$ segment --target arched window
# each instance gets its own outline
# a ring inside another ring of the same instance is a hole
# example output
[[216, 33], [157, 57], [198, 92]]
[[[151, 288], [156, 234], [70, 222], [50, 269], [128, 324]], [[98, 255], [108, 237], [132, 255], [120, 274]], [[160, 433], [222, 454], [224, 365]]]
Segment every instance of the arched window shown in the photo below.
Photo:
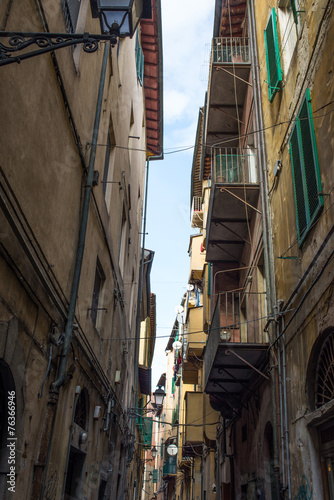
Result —
[[332, 331], [327, 337], [323, 343], [320, 352], [316, 369], [315, 386], [315, 407], [318, 408], [332, 400], [334, 397], [334, 332]]
[[88, 408], [89, 402], [88, 397], [88, 393], [87, 389], [83, 388], [78, 398], [75, 410], [74, 422], [78, 425], [84, 430], [88, 430]]

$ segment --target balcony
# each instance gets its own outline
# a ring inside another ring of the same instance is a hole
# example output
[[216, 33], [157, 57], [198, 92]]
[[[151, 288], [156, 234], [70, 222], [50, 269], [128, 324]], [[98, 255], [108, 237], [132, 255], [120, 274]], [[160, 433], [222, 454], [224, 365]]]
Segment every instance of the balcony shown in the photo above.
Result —
[[137, 417], [136, 426], [137, 424], [138, 431], [141, 437], [141, 442], [144, 449], [147, 449], [151, 448], [152, 439], [153, 423], [153, 419], [150, 417], [145, 416], [142, 414], [142, 410], [138, 410], [140, 413], [142, 415]]
[[197, 235], [190, 236], [190, 243], [188, 251], [190, 258], [190, 272], [189, 281], [194, 281], [201, 280], [203, 275], [203, 269], [205, 262], [205, 252], [203, 249], [203, 237], [202, 233]]
[[239, 148], [213, 148], [213, 170], [212, 174], [213, 182], [219, 184], [223, 183], [234, 184], [257, 184], [258, 180], [256, 164], [256, 155], [253, 150], [246, 150]]
[[261, 377], [268, 378], [262, 371], [267, 361], [268, 338], [264, 330], [266, 321], [265, 314], [265, 293], [252, 293], [227, 292], [219, 294], [213, 316], [204, 358], [205, 370], [205, 392], [211, 395], [218, 396], [227, 408], [238, 408], [244, 395], [251, 392], [253, 384]]
[[237, 136], [243, 108], [245, 103], [248, 89], [250, 85], [249, 81], [251, 64], [250, 63], [250, 54], [248, 38], [234, 37], [228, 38], [220, 37], [212, 40], [208, 94], [207, 125], [207, 136], [206, 140], [207, 144], [212, 144], [216, 143], [220, 140], [230, 139]]
[[193, 199], [191, 213], [191, 227], [194, 228], [203, 228], [203, 215], [202, 198], [194, 195]]
[[176, 475], [177, 468], [176, 461], [174, 462], [176, 463], [164, 463], [163, 468], [163, 478], [165, 478], [167, 476], [171, 476]]
[[222, 261], [232, 261], [241, 262], [243, 252], [245, 244], [250, 244], [249, 232], [253, 215], [260, 212], [257, 207], [259, 195], [259, 188], [258, 184], [256, 154], [249, 148], [245, 150], [238, 148], [214, 148], [212, 160], [212, 184], [206, 234], [206, 258], [207, 262]]
[[197, 306], [199, 307], [189, 308], [187, 314], [187, 327], [185, 336], [186, 344], [186, 348], [187, 356], [201, 356], [204, 347], [206, 342], [207, 336], [203, 331], [203, 306]]

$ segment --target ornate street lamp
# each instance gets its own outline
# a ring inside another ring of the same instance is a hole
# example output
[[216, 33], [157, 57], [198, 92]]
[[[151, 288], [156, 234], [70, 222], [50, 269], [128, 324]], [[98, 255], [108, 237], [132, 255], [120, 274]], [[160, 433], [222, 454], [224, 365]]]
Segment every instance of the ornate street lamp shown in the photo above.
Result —
[[[34, 57], [38, 55], [57, 50], [64, 47], [82, 44], [84, 51], [91, 53], [97, 50], [101, 41], [109, 41], [111, 46], [115, 46], [118, 38], [122, 38], [128, 36], [132, 37], [140, 20], [143, 16], [147, 18], [151, 18], [151, 0], [91, 0], [92, 17], [100, 19], [101, 30], [101, 34], [77, 33], [53, 33], [43, 32], [39, 33], [12, 31], [10, 32], [0, 31], [0, 39], [4, 38], [8, 40], [7, 45], [0, 41], [0, 66], [8, 65], [15, 62], [20, 63], [22, 60]], [[19, 55], [16, 53], [34, 45], [39, 48], [30, 52], [25, 52]]]
[[158, 408], [162, 407], [164, 398], [167, 395], [161, 387], [163, 386], [159, 385], [155, 392], [154, 391], [153, 395], [155, 398], [155, 404], [157, 408]]

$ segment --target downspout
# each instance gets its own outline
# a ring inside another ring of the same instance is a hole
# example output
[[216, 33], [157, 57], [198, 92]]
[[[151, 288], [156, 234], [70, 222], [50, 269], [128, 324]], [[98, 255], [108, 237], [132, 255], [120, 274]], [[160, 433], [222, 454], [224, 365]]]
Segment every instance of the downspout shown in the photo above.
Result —
[[[284, 487], [286, 486], [285, 467], [285, 436], [284, 432], [283, 409], [283, 389], [282, 372], [282, 368], [281, 351], [280, 346], [278, 346], [277, 353], [278, 378], [279, 386], [279, 396], [280, 418], [280, 423], [281, 445], [281, 460], [282, 478], [282, 482]], [[277, 320], [276, 323], [276, 338], [280, 337], [279, 336], [279, 325]]]
[[[267, 203], [268, 197], [268, 187], [266, 167], [266, 159], [264, 130], [262, 114], [261, 95], [259, 85], [260, 80], [259, 75], [259, 67], [257, 51], [255, 23], [254, 5], [253, 0], [248, 0], [250, 18], [249, 27], [251, 47], [251, 62], [255, 108], [256, 131], [258, 129], [259, 139], [258, 143], [260, 147], [259, 156], [259, 176], [261, 192], [261, 203], [263, 227], [263, 237], [264, 259], [266, 274], [268, 277], [268, 288], [267, 292], [268, 298], [269, 312], [271, 312], [276, 304], [275, 295], [273, 252], [270, 229], [270, 224], [269, 207]], [[273, 467], [275, 478], [275, 482], [276, 500], [280, 499], [280, 483], [279, 450], [277, 424], [276, 382], [276, 370], [270, 369], [270, 379], [272, 406], [273, 446]], [[274, 352], [270, 350], [271, 365], [274, 366], [275, 362]]]
[[68, 357], [72, 338], [74, 318], [81, 272], [85, 244], [85, 240], [87, 228], [91, 194], [93, 185], [93, 178], [96, 154], [100, 120], [102, 108], [106, 72], [110, 47], [109, 42], [105, 43], [104, 51], [99, 86], [93, 132], [91, 144], [90, 157], [87, 175], [81, 221], [76, 259], [71, 292], [68, 316], [66, 325], [64, 342], [57, 379], [52, 385], [52, 390], [57, 390], [64, 384]]
[[[285, 338], [285, 334], [283, 334], [282, 339], [282, 358], [283, 372], [282, 376], [283, 380], [283, 393], [284, 411], [285, 433], [286, 458], [287, 466], [287, 471], [288, 493], [288, 500], [291, 500], [292, 496], [291, 483], [290, 460], [289, 439], [288, 413], [287, 410], [287, 398], [286, 375], [286, 355]], [[284, 322], [284, 317], [282, 314], [282, 330], [284, 330], [285, 320]]]
[[[72, 338], [73, 326], [77, 297], [84, 250], [90, 200], [96, 153], [99, 125], [103, 100], [104, 85], [110, 47], [109, 43], [105, 43], [97, 101], [92, 141], [90, 158], [86, 182], [84, 199], [79, 234], [79, 239], [72, 285], [68, 315], [65, 330], [65, 338], [58, 373], [58, 379], [50, 386], [47, 415], [45, 419], [38, 458], [38, 468], [35, 472], [33, 481], [32, 494], [32, 499], [43, 498], [51, 451], [59, 393], [60, 387], [64, 384], [65, 380], [67, 362]], [[45, 445], [48, 449], [45, 457]]]

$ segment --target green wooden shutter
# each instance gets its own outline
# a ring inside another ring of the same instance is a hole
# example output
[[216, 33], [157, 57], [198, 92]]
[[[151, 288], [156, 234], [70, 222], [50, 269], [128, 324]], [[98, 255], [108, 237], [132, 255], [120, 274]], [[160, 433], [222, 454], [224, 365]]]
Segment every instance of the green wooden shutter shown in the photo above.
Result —
[[153, 484], [157, 483], [158, 481], [158, 471], [157, 469], [153, 469]]
[[297, 25], [298, 23], [298, 14], [296, 4], [296, 0], [290, 0], [292, 12], [293, 12], [294, 21]]
[[312, 114], [309, 89], [308, 88], [298, 114], [297, 119], [290, 138], [290, 153], [292, 166], [296, 211], [298, 240], [301, 245], [323, 206], [323, 197], [319, 194], [321, 191], [321, 184], [319, 167]]
[[305, 203], [304, 190], [303, 186], [302, 169], [301, 158], [299, 148], [298, 132], [297, 125], [298, 121], [294, 128], [290, 138], [290, 150], [292, 169], [294, 185], [294, 190], [296, 209], [297, 229], [298, 235], [303, 234], [307, 226], [307, 221]]
[[137, 76], [141, 85], [143, 85], [144, 67], [144, 54], [139, 42], [139, 34], [137, 30], [136, 41], [136, 45], [135, 49], [136, 55], [136, 60]]
[[269, 19], [264, 33], [265, 37], [265, 46], [266, 54], [267, 72], [268, 78], [267, 82], [268, 86], [268, 94], [271, 103], [276, 93], [279, 89], [282, 81], [282, 73], [280, 59], [278, 40], [276, 18], [275, 9], [273, 8], [271, 15]]

